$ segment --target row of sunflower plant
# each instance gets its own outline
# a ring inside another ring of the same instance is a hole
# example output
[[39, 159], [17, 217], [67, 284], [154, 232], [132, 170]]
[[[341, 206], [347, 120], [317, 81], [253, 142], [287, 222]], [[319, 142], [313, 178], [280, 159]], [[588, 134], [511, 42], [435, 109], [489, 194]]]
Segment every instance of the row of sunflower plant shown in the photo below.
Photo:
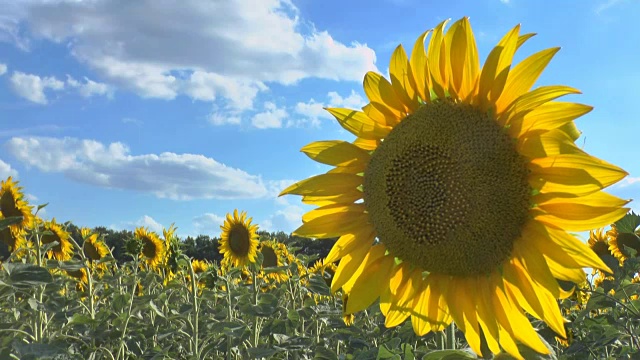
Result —
[[[126, 245], [130, 260], [122, 264], [115, 263], [100, 235], [84, 228], [76, 240], [55, 220], [44, 221], [34, 212], [11, 177], [3, 182], [0, 202], [2, 239], [12, 251], [0, 279], [1, 356], [20, 359], [49, 357], [122, 359], [129, 358], [162, 358], [473, 359], [561, 359], [639, 358], [639, 283], [640, 217], [627, 211], [628, 202], [603, 191], [628, 175], [623, 169], [588, 154], [574, 143], [581, 136], [573, 121], [591, 110], [591, 106], [554, 100], [580, 91], [564, 85], [532, 87], [559, 48], [544, 49], [512, 65], [516, 51], [535, 34], [521, 34], [519, 25], [510, 30], [490, 52], [482, 68], [468, 18], [462, 18], [445, 30], [448, 20], [419, 36], [410, 55], [399, 45], [393, 53], [389, 69], [390, 81], [375, 72], [365, 74], [364, 91], [369, 101], [362, 111], [336, 108], [326, 109], [357, 139], [313, 142], [301, 150], [313, 160], [334, 167], [329, 171], [284, 188], [281, 194], [301, 195], [304, 203], [319, 207], [305, 214], [295, 235], [317, 238], [339, 238], [325, 259], [311, 266], [314, 259], [294, 254], [296, 249], [257, 235], [257, 227], [244, 211], [226, 215], [219, 248], [224, 257], [218, 264], [187, 259], [172, 225], [160, 235], [140, 227]], [[591, 231], [588, 243], [581, 241], [577, 233]]]
[[[332, 293], [330, 288], [337, 266], [318, 260], [310, 266], [312, 258], [295, 256], [294, 249], [276, 241], [258, 238], [256, 225], [242, 213], [228, 214], [222, 228], [221, 252], [225, 255], [220, 263], [188, 259], [182, 254], [174, 226], [164, 230], [162, 236], [143, 228], [137, 228], [127, 245], [131, 260], [120, 266], [115, 262], [100, 235], [84, 227], [78, 242], [55, 220], [43, 221], [26, 201], [20, 187], [10, 178], [0, 184], [1, 239], [13, 252], [4, 262], [0, 283], [1, 325], [0, 357], [21, 359], [40, 358], [176, 358], [381, 358], [414, 358], [423, 354], [425, 358], [474, 358], [459, 329], [452, 328], [448, 335], [436, 332], [417, 337], [409, 321], [392, 329], [386, 327], [379, 305], [370, 307], [357, 316], [343, 312], [348, 298], [343, 292]], [[629, 214], [609, 228], [592, 231], [588, 244], [613, 271], [612, 275], [596, 270], [559, 304], [566, 319], [566, 338], [562, 338], [541, 322], [534, 324], [550, 350], [560, 358], [608, 357], [617, 358], [638, 354], [639, 285], [640, 215]], [[446, 335], [454, 339], [452, 349], [433, 352], [445, 347]], [[542, 358], [520, 345], [522, 353]]]

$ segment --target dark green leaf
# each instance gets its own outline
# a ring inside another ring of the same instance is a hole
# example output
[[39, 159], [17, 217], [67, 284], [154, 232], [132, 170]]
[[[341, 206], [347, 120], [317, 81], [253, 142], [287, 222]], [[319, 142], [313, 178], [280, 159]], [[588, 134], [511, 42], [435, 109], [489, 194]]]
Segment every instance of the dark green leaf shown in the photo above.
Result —
[[632, 211], [626, 214], [623, 218], [615, 222], [616, 230], [620, 233], [633, 233], [640, 225], [640, 215], [636, 214]]
[[23, 218], [22, 216], [18, 216], [16, 217], [9, 217], [2, 219], [0, 219], [0, 230], [2, 230], [10, 226], [10, 225], [17, 224], [21, 222], [22, 222]]

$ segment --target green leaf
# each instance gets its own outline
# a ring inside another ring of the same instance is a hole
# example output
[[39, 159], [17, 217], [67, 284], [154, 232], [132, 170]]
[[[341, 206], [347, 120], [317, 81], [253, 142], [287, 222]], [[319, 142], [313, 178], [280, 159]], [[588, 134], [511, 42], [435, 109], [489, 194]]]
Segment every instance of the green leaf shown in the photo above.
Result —
[[330, 289], [323, 277], [315, 274], [310, 276], [309, 281], [308, 289], [312, 292], [320, 295], [327, 296], [331, 295]]
[[278, 350], [272, 348], [260, 347], [256, 347], [254, 348], [249, 348], [248, 350], [250, 358], [253, 359], [270, 358], [270, 357], [278, 352]]
[[10, 226], [10, 225], [17, 224], [21, 222], [22, 222], [23, 218], [22, 216], [18, 216], [16, 217], [9, 217], [2, 219], [0, 219], [0, 230], [2, 230]]
[[53, 282], [53, 276], [45, 269], [36, 265], [16, 263], [7, 263], [3, 265], [9, 275], [9, 281], [10, 285], [19, 288], [27, 288], [35, 286], [49, 284]]
[[289, 309], [287, 314], [287, 318], [291, 321], [296, 323], [300, 321], [300, 316], [297, 310], [295, 309]]
[[313, 360], [337, 360], [338, 358], [335, 352], [326, 348], [322, 346], [317, 346], [314, 350], [314, 355]]
[[[424, 357], [423, 355], [422, 360], [449, 360], [476, 359], [476, 356], [466, 351], [462, 350], [439, 350], [435, 351], [428, 352]], [[498, 359], [497, 355], [495, 359]]]
[[69, 318], [67, 325], [71, 325], [78, 324], [83, 325], [90, 324], [95, 322], [95, 320], [91, 319], [89, 315], [79, 313], [75, 313], [71, 318]]
[[415, 359], [415, 355], [414, 355], [412, 346], [409, 344], [403, 343], [402, 345], [401, 343], [401, 348], [404, 355], [404, 360], [413, 360]]
[[378, 353], [376, 359], [377, 360], [385, 359], [402, 360], [400, 356], [401, 355], [396, 354], [390, 350], [387, 346], [388, 345], [383, 345], [378, 348]]
[[636, 214], [632, 211], [626, 214], [623, 218], [615, 222], [615, 226], [618, 233], [634, 233], [636, 229], [640, 226], [640, 215]]

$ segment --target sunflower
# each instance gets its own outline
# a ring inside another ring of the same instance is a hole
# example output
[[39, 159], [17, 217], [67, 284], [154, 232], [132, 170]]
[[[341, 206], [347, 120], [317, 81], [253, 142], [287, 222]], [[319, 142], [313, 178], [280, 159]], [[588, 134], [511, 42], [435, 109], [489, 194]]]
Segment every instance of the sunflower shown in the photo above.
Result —
[[139, 256], [144, 259], [148, 266], [153, 270], [157, 270], [164, 260], [165, 252], [164, 243], [160, 240], [158, 235], [154, 232], [148, 231], [148, 229], [141, 227], [137, 227], [134, 232], [134, 237], [142, 242], [142, 250]]
[[317, 260], [311, 268], [309, 268], [308, 273], [321, 275], [327, 283], [329, 287], [337, 269], [337, 265], [334, 263], [327, 263], [322, 260]]
[[97, 261], [103, 258], [109, 254], [109, 250], [107, 246], [103, 241], [99, 239], [99, 235], [97, 233], [93, 233], [90, 229], [86, 228], [81, 228], [81, 235], [84, 241], [83, 244], [83, 251], [86, 258], [91, 262]]
[[[26, 234], [25, 229], [17, 226], [10, 226], [0, 230], [0, 240], [6, 244], [11, 252], [14, 252], [21, 248], [25, 246], [26, 240]], [[4, 218], [0, 213], [0, 219]]]
[[631, 256], [627, 248], [627, 247], [632, 249], [636, 252], [636, 256], [640, 254], [640, 237], [635, 233], [620, 232], [619, 233], [614, 223], [607, 233], [609, 240], [609, 248], [611, 255], [618, 259], [621, 265]]
[[348, 313], [346, 312], [346, 308], [348, 301], [348, 294], [344, 293], [343, 294], [342, 298], [343, 310], [343, 322], [344, 322], [346, 326], [352, 326], [355, 320], [355, 315], [352, 313]]
[[249, 263], [255, 262], [259, 242], [257, 232], [259, 226], [251, 224], [252, 218], [246, 218], [247, 214], [243, 210], [239, 216], [237, 208], [232, 215], [228, 213], [223, 225], [220, 227], [222, 231], [219, 247], [219, 251], [223, 256], [223, 260], [229, 261], [234, 266], [243, 267]]
[[[259, 243], [258, 251], [263, 255], [263, 260], [262, 267], [265, 268], [280, 267], [288, 264], [287, 259], [288, 261], [290, 255], [285, 244], [272, 240], [264, 240]], [[279, 283], [287, 280], [288, 276], [287, 271], [283, 269], [284, 270], [270, 271], [264, 274], [265, 280], [269, 282], [272, 281]]]
[[22, 221], [14, 226], [24, 228], [29, 225], [33, 216], [32, 212], [32, 208], [24, 198], [24, 195], [22, 191], [22, 187], [17, 186], [18, 182], [13, 180], [12, 177], [8, 177], [7, 180], [0, 182], [0, 212], [5, 218], [12, 217], [16, 217], [20, 216], [23, 217]]
[[[318, 238], [340, 237], [324, 261], [341, 261], [331, 285], [334, 292], [341, 288], [350, 296], [344, 311], [348, 314], [365, 309], [378, 298], [388, 327], [399, 325], [409, 317], [417, 335], [442, 330], [454, 320], [475, 352], [480, 354], [481, 332], [493, 354], [503, 350], [520, 359], [516, 339], [541, 354], [549, 352], [528, 320], [525, 312], [545, 322], [562, 337], [566, 337], [564, 321], [555, 299], [568, 296], [555, 279], [581, 283], [585, 277], [583, 266], [610, 270], [586, 245], [569, 233], [588, 230], [614, 222], [626, 213], [626, 201], [600, 191], [628, 175], [624, 170], [585, 153], [574, 143], [580, 134], [572, 121], [591, 110], [590, 106], [552, 100], [580, 92], [567, 86], [544, 86], [530, 90], [558, 48], [541, 51], [512, 66], [515, 51], [533, 34], [521, 34], [518, 25], [505, 35], [480, 68], [475, 40], [467, 18], [462, 18], [444, 32], [445, 21], [418, 37], [409, 58], [401, 45], [392, 54], [389, 70], [391, 81], [371, 71], [364, 76], [364, 91], [370, 102], [360, 111], [337, 108], [327, 109], [345, 129], [357, 136], [353, 143], [342, 141], [318, 141], [305, 146], [301, 151], [318, 162], [334, 166], [332, 170], [291, 185], [280, 194], [301, 195], [304, 203], [320, 206], [302, 216], [303, 225], [294, 231], [294, 235]], [[431, 39], [425, 51], [425, 37], [431, 32]]]
[[46, 252], [49, 259], [54, 258], [57, 260], [62, 261], [71, 259], [73, 251], [73, 246], [70, 240], [70, 234], [59, 224], [57, 224], [55, 218], [50, 221], [44, 222], [43, 227], [44, 234], [41, 236], [40, 241], [42, 245], [44, 245], [55, 242], [59, 243]]

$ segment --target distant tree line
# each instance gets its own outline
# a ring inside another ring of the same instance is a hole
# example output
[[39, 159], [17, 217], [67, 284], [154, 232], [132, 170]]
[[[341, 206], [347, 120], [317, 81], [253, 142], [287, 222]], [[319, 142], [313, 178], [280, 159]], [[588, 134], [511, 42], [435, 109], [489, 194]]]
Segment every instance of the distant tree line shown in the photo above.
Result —
[[[324, 258], [329, 252], [337, 238], [316, 240], [292, 235], [281, 231], [275, 232], [257, 231], [260, 236], [272, 239], [285, 244], [297, 254], [301, 254], [309, 256], [315, 255], [319, 258]], [[188, 236], [180, 239], [183, 253], [188, 256], [195, 259], [212, 261], [220, 261], [222, 257], [218, 250], [218, 244], [219, 238], [206, 235], [199, 235], [195, 237]], [[126, 245], [127, 241], [133, 238], [133, 232], [129, 230], [115, 230], [101, 226], [92, 229], [97, 233], [102, 234], [103, 239], [112, 252], [114, 258], [121, 264], [131, 259], [126, 254]], [[82, 238], [80, 234], [80, 229], [72, 223], [67, 223], [66, 229], [77, 242], [82, 246]], [[9, 250], [5, 243], [0, 240], [0, 261], [7, 259], [10, 254]]]

